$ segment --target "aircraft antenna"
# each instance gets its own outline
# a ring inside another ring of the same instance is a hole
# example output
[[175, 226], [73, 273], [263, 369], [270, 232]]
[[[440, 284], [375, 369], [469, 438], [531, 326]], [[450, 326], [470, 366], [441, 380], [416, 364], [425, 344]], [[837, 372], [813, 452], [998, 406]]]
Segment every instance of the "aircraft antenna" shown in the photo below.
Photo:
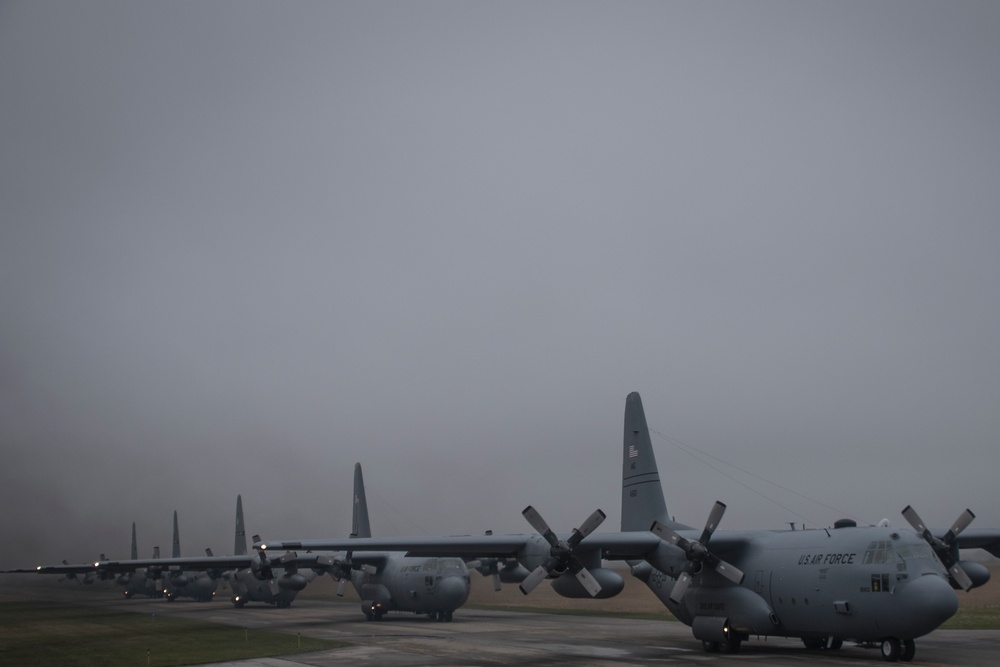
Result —
[[868, 523], [848, 513], [825, 504], [820, 501], [797, 492], [742, 468], [691, 445], [649, 427], [650, 433], [654, 433], [693, 458], [755, 494], [800, 518], [809, 522], [808, 518], [745, 483], [709, 462], [706, 458], [728, 466], [744, 474], [823, 507], [839, 515], [856, 519], [862, 523]]

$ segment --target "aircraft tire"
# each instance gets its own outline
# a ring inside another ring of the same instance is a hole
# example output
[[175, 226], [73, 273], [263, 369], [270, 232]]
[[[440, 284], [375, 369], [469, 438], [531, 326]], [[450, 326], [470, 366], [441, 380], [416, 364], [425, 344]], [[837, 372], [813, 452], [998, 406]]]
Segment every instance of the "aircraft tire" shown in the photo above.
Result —
[[453, 618], [453, 611], [446, 611], [448, 612], [443, 612], [445, 616], [445, 621], [448, 622], [452, 622]]
[[742, 640], [738, 637], [731, 637], [730, 639], [718, 643], [720, 652], [728, 654], [735, 654], [739, 652]]
[[827, 650], [837, 651], [841, 649], [843, 645], [843, 639], [834, 637], [831, 637], [827, 646]]
[[820, 650], [824, 648], [826, 644], [827, 639], [806, 638], [802, 638], [802, 642], [807, 650]]
[[717, 642], [706, 640], [702, 640], [703, 646], [704, 651], [708, 653], [717, 653], [720, 651], [720, 647], [719, 642]]
[[915, 643], [913, 639], [903, 640], [902, 648], [900, 656], [900, 661], [909, 662], [913, 660], [915, 655]]
[[901, 655], [901, 649], [899, 639], [892, 637], [890, 637], [883, 640], [881, 646], [881, 653], [884, 660], [888, 662], [894, 662], [898, 661]]

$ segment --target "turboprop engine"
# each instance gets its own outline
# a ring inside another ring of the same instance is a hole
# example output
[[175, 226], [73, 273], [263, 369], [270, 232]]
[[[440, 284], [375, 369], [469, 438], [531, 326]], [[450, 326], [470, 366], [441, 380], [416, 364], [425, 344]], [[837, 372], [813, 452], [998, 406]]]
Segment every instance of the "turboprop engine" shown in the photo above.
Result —
[[278, 578], [278, 584], [281, 589], [286, 590], [301, 591], [307, 586], [308, 580], [302, 575], [297, 572], [292, 573], [287, 573]]
[[590, 573], [600, 586], [600, 590], [597, 594], [592, 596], [591, 592], [580, 583], [575, 574], [566, 573], [553, 580], [551, 584], [552, 589], [560, 595], [569, 598], [592, 598], [603, 599], [613, 597], [622, 591], [624, 587], [624, 580], [619, 573], [611, 569], [597, 567], [599, 568], [589, 568]]

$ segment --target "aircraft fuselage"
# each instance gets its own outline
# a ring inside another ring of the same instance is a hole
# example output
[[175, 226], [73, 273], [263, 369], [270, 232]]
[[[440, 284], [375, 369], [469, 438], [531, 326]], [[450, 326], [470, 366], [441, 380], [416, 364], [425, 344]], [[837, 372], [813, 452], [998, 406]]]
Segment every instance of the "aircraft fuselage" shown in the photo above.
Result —
[[724, 622], [740, 634], [879, 641], [887, 637], [911, 639], [930, 633], [957, 611], [958, 600], [944, 567], [921, 536], [909, 530], [896, 531], [888, 527], [849, 527], [822, 530], [740, 533], [727, 550], [725, 533], [717, 533], [712, 542], [715, 554], [744, 571], [744, 580], [738, 587], [708, 568], [694, 574], [691, 587], [678, 604], [668, 598], [685, 560], [663, 550], [648, 571], [637, 565], [638, 574], [676, 617], [695, 629], [695, 634], [710, 634]]
[[[385, 562], [375, 573], [356, 570], [352, 572], [351, 581], [362, 602], [362, 609], [369, 620], [380, 618], [385, 611], [399, 611], [433, 615], [442, 620], [450, 620], [452, 613], [467, 601], [471, 588], [469, 572], [462, 558], [440, 558], [408, 557], [401, 554], [392, 553], [387, 555]], [[355, 558], [364, 559], [365, 553], [355, 553]]]

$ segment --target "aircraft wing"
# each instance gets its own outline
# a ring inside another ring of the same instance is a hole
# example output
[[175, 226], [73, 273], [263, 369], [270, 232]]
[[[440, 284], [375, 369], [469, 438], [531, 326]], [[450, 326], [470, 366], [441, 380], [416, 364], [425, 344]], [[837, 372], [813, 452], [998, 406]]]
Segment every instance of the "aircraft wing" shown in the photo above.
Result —
[[[957, 545], [963, 549], [976, 548], [981, 548], [992, 554], [993, 556], [1000, 557], [1000, 530], [992, 529], [981, 529], [969, 528], [958, 535], [954, 540]], [[944, 536], [944, 531], [936, 531], [935, 533], [939, 538]]]
[[26, 568], [6, 570], [0, 571], [1, 574], [16, 573], [58, 574], [81, 574], [94, 573], [98, 570], [93, 562], [88, 564], [67, 564], [38, 566], [34, 568]]
[[[455, 536], [430, 537], [358, 538], [302, 540], [267, 540], [255, 544], [253, 548], [268, 551], [293, 550], [372, 551], [400, 551], [410, 555], [428, 556], [515, 557], [530, 546], [549, 546], [540, 536], [524, 534]], [[574, 551], [581, 552], [600, 550], [605, 558], [615, 559], [638, 558], [657, 547], [661, 542], [660, 538], [650, 532], [628, 532], [624, 533], [594, 533], [583, 539]]]
[[242, 569], [250, 566], [252, 556], [248, 555], [241, 556], [212, 556], [145, 559], [109, 560], [96, 562], [90, 566], [90, 570], [98, 569], [119, 572], [150, 568], [182, 570], [211, 570]]

